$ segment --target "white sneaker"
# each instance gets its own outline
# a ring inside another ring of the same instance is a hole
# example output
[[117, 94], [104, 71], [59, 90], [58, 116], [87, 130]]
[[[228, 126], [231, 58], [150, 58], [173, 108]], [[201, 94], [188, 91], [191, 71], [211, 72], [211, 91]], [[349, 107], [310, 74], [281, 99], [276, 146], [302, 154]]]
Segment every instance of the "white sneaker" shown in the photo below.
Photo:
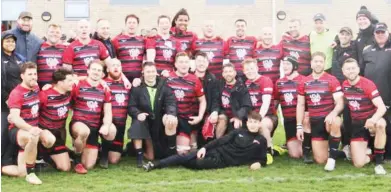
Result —
[[35, 173], [31, 173], [27, 175], [26, 176], [26, 181], [31, 184], [38, 185], [42, 184], [42, 181], [37, 177]]
[[327, 162], [324, 168], [326, 171], [333, 171], [335, 168], [335, 163], [336, 163], [335, 159], [329, 158], [328, 158]]
[[386, 171], [382, 165], [377, 165], [376, 167], [375, 165], [374, 171], [375, 169], [375, 174], [378, 175], [385, 175], [386, 173]]
[[345, 154], [346, 155], [346, 159], [350, 161], [351, 159], [351, 152], [350, 145], [345, 145], [342, 150]]

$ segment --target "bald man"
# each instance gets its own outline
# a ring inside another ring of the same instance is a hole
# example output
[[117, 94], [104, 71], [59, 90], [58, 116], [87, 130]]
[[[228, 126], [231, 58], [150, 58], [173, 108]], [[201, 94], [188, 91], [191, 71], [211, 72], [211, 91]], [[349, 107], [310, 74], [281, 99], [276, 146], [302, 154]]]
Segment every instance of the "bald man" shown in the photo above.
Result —
[[280, 76], [280, 72], [279, 70], [280, 66], [280, 62], [283, 56], [282, 46], [280, 44], [276, 45], [273, 44], [273, 35], [272, 28], [270, 27], [265, 27], [261, 29], [261, 35], [260, 37], [261, 39], [257, 46], [257, 47], [254, 52], [254, 57], [257, 61], [259, 72], [260, 74], [270, 78], [272, 80], [273, 84], [278, 80]]
[[108, 20], [104, 19], [99, 19], [96, 24], [96, 31], [93, 36], [92, 38], [99, 41], [103, 43], [107, 49], [109, 54], [111, 58], [116, 58], [116, 55], [115, 50], [110, 37], [111, 36], [110, 29], [110, 23]]

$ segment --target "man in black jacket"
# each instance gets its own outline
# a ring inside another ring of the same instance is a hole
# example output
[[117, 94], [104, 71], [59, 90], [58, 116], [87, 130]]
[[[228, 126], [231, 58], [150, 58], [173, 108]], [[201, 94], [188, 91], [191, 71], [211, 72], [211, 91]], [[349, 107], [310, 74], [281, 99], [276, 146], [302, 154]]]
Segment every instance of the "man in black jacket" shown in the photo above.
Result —
[[158, 168], [163, 168], [174, 165], [183, 165], [192, 169], [215, 169], [248, 164], [250, 165], [250, 169], [255, 170], [259, 169], [261, 166], [265, 166], [267, 161], [266, 150], [266, 139], [262, 136], [257, 133], [259, 133], [261, 116], [257, 112], [253, 111], [248, 114], [247, 129], [243, 128], [236, 129], [228, 134], [207, 144], [197, 152], [195, 151], [186, 155], [175, 155], [156, 162], [149, 162], [143, 166], [144, 170], [149, 171]]
[[[389, 75], [391, 72], [391, 40], [388, 28], [385, 23], [379, 23], [375, 26], [374, 35], [375, 39], [375, 43], [371, 45], [364, 48], [363, 54], [363, 58], [362, 62], [365, 67], [365, 71], [364, 76], [369, 79], [373, 81], [377, 87], [384, 102], [388, 109], [387, 115], [390, 116], [391, 112], [389, 108], [391, 104], [391, 76]], [[385, 148], [385, 159], [391, 159], [391, 140], [388, 138]], [[391, 136], [391, 129], [390, 125], [387, 129], [387, 137], [390, 138]]]
[[[218, 101], [219, 97], [219, 92], [215, 90], [219, 89], [218, 88], [218, 81], [214, 75], [207, 70], [209, 65], [209, 61], [206, 53], [204, 52], [197, 52], [194, 57], [195, 59], [195, 74], [202, 82], [207, 103], [206, 113], [205, 118], [207, 118], [210, 123], [215, 124], [217, 123], [219, 109], [219, 105]], [[201, 131], [200, 130], [197, 140], [198, 146], [202, 146], [205, 142], [200, 135], [201, 135]]]
[[218, 117], [218, 122], [216, 126], [216, 138], [219, 138], [223, 136], [228, 128], [228, 131], [232, 131], [233, 129], [237, 129], [241, 127], [243, 122], [247, 117], [248, 112], [250, 111], [252, 106], [250, 96], [248, 91], [246, 87], [242, 81], [236, 80], [236, 73], [235, 66], [230, 63], [223, 66], [223, 71], [222, 75], [225, 81], [220, 83], [219, 88], [220, 99], [219, 100], [220, 114]]
[[167, 85], [166, 80], [157, 77], [157, 71], [154, 62], [146, 62], [143, 66], [143, 81], [141, 85], [132, 89], [130, 95], [128, 110], [128, 114], [132, 117], [132, 123], [127, 136], [133, 140], [137, 154], [137, 162], [140, 167], [141, 165], [143, 157], [142, 146], [142, 140], [145, 139], [148, 153], [153, 149], [155, 158], [163, 158], [176, 153], [176, 129], [178, 121], [177, 120], [177, 105], [175, 97], [172, 91]]
[[[352, 31], [349, 27], [342, 27], [338, 34], [338, 39], [336, 47], [334, 47], [334, 51], [332, 61], [332, 75], [336, 77], [341, 84], [342, 84], [345, 78], [342, 72], [342, 66], [346, 59], [351, 58], [358, 60], [356, 45], [356, 41], [352, 41], [353, 36]], [[343, 121], [342, 140], [342, 144], [347, 147], [350, 143], [351, 127], [351, 119], [349, 107], [348, 105], [345, 105], [343, 112]]]
[[108, 20], [104, 19], [99, 19], [97, 22], [97, 27], [96, 31], [92, 37], [94, 39], [99, 41], [103, 43], [107, 49], [109, 54], [111, 58], [116, 58], [116, 53], [113, 45], [110, 38], [110, 24]]
[[371, 23], [372, 18], [372, 14], [366, 9], [360, 9], [356, 15], [356, 21], [359, 27], [359, 32], [356, 39], [356, 51], [358, 56], [358, 60], [360, 65], [360, 75], [364, 74], [365, 65], [362, 61], [363, 57], [363, 51], [364, 47], [365, 47], [372, 44], [373, 42], [373, 37], [374, 29], [375, 25]]

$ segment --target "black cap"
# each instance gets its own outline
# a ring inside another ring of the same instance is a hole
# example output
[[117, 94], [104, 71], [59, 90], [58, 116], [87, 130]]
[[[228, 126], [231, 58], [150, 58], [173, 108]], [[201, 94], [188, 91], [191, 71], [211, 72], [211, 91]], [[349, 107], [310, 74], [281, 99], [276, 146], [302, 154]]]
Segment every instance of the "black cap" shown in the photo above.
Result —
[[386, 24], [384, 23], [379, 23], [377, 24], [376, 25], [374, 30], [375, 32], [380, 31], [384, 31], [384, 32], [388, 31], [388, 28]]
[[14, 34], [13, 34], [9, 32], [3, 32], [2, 35], [2, 40], [9, 38], [13, 38], [16, 42], [17, 38]]
[[21, 18], [25, 18], [26, 17], [32, 19], [33, 19], [31, 12], [26, 11], [22, 11], [24, 12], [21, 12], [18, 18], [20, 19]]
[[325, 16], [321, 13], [318, 13], [314, 15], [313, 20], [315, 21], [320, 20], [325, 21], [326, 20]]
[[298, 63], [296, 58], [289, 56], [287, 56], [283, 58], [283, 61], [287, 61], [291, 63], [293, 65], [293, 69], [292, 72], [298, 69]]

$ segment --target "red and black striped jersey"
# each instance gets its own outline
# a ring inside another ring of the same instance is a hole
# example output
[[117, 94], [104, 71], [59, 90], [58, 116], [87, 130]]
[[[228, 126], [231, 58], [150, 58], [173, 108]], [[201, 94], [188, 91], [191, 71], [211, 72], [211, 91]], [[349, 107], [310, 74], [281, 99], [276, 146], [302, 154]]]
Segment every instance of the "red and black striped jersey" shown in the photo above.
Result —
[[87, 76], [87, 68], [90, 61], [98, 59], [100, 60], [104, 60], [109, 57], [109, 54], [106, 47], [99, 41], [92, 39], [91, 39], [89, 43], [85, 45], [83, 44], [78, 40], [73, 41], [65, 50], [63, 56], [63, 63], [66, 64], [71, 64], [74, 71], [76, 75], [81, 76]]
[[62, 59], [64, 51], [66, 48], [66, 46], [62, 44], [51, 45], [46, 42], [44, 42], [41, 46], [37, 56], [38, 78], [38, 83], [41, 84], [51, 84], [52, 80], [52, 73], [58, 68], [62, 66], [63, 59]]
[[73, 121], [80, 121], [92, 126], [95, 128], [99, 128], [101, 124], [101, 118], [103, 114], [103, 109], [104, 103], [111, 103], [111, 93], [105, 90], [103, 86], [100, 84], [96, 87], [92, 87], [87, 80], [81, 80], [75, 87], [72, 92], [73, 108], [73, 118], [72, 116]]
[[190, 31], [182, 31], [176, 28], [177, 27], [172, 27], [170, 31], [170, 34], [180, 42], [180, 51], [183, 51], [189, 54], [190, 58], [192, 52], [191, 47], [194, 41], [198, 39], [197, 34]]
[[71, 106], [71, 96], [70, 92], [62, 94], [57, 91], [52, 87], [52, 88], [40, 92], [39, 95], [40, 100], [39, 123], [39, 127], [47, 129], [65, 129], [66, 124], [66, 120], [68, 116], [68, 112]]
[[306, 103], [308, 107], [309, 115], [311, 119], [319, 119], [324, 118], [333, 110], [335, 106], [333, 96], [334, 93], [341, 92], [341, 87], [339, 81], [333, 76], [325, 72], [324, 72], [319, 79], [314, 79], [312, 75], [307, 76], [303, 80], [299, 85], [298, 90], [299, 95], [305, 96]]
[[259, 72], [260, 74], [270, 78], [272, 80], [273, 84], [279, 79], [280, 75], [280, 62], [283, 57], [283, 52], [281, 44], [277, 44], [279, 45], [274, 45], [269, 48], [263, 48], [262, 45], [261, 45], [254, 50], [254, 59], [256, 59], [258, 64]]
[[192, 74], [189, 74], [183, 77], [178, 76], [174, 70], [167, 79], [167, 84], [172, 90], [176, 98], [178, 107], [178, 114], [181, 118], [188, 119], [192, 116], [198, 116], [199, 105], [198, 98], [204, 95], [203, 87], [201, 82], [199, 78]]
[[[39, 110], [40, 99], [39, 101], [39, 88], [40, 87], [36, 86], [32, 89], [29, 89], [25, 88], [20, 85], [19, 85], [13, 89], [10, 94], [8, 101], [8, 105], [9, 109], [20, 109], [20, 117], [27, 123], [32, 126], [37, 126], [38, 124]], [[15, 125], [11, 123], [9, 126], [9, 129], [15, 128]]]
[[288, 120], [295, 120], [296, 118], [297, 97], [298, 93], [298, 85], [304, 80], [305, 76], [299, 75], [291, 80], [286, 77], [277, 80], [275, 84], [274, 93], [275, 94], [274, 98], [279, 101], [280, 105], [281, 105], [283, 117]]
[[229, 119], [233, 118], [233, 113], [231, 103], [231, 91], [234, 87], [234, 85], [231, 85], [225, 84], [222, 90], [221, 97], [221, 108], [224, 110], [225, 114], [228, 118]]
[[227, 38], [225, 51], [228, 58], [232, 64], [234, 64], [237, 71], [242, 71], [242, 61], [247, 58], [252, 58], [253, 56], [254, 51], [256, 47], [257, 41], [255, 37], [251, 36], [247, 36], [244, 38], [239, 38], [235, 36], [233, 37]]
[[204, 39], [206, 38], [199, 39], [194, 41], [192, 45], [192, 49], [195, 53], [199, 51], [204, 52], [207, 54], [209, 61], [208, 71], [216, 76], [216, 78], [221, 79], [222, 77], [222, 71], [223, 61], [225, 57], [225, 42], [222, 38], [218, 37], [216, 37], [212, 39]]
[[112, 41], [117, 57], [122, 63], [122, 70], [126, 77], [130, 80], [141, 77], [142, 65], [146, 51], [146, 40], [141, 36], [131, 36], [124, 34], [118, 34]]
[[159, 35], [154, 38], [151, 38], [147, 39], [146, 45], [146, 49], [155, 49], [156, 53], [155, 59], [155, 63], [159, 74], [160, 73], [164, 70], [171, 71], [175, 70], [174, 69], [174, 65], [175, 59], [176, 54], [181, 51], [180, 49], [181, 43], [173, 37], [171, 35], [168, 39], [164, 39]]
[[272, 82], [271, 79], [265, 76], [260, 76], [259, 78], [253, 81], [249, 80], [247, 80], [245, 84], [246, 84], [251, 100], [253, 108], [254, 111], [255, 109], [258, 113], [263, 103], [262, 96], [265, 95], [270, 95], [271, 97], [271, 101], [269, 107], [269, 109], [266, 115], [272, 115], [276, 114], [276, 113], [273, 100], [273, 89], [274, 87]]
[[303, 75], [306, 76], [311, 74], [311, 58], [310, 45], [310, 41], [309, 36], [306, 35], [296, 39], [287, 34], [284, 34], [282, 38], [281, 44], [282, 44], [284, 55], [284, 57], [289, 56], [291, 56], [297, 59], [298, 63], [298, 72]]
[[350, 85], [346, 79], [343, 83], [343, 88], [344, 96], [348, 103], [351, 115], [353, 121], [356, 120], [366, 120], [372, 117], [374, 113], [378, 110], [372, 102], [373, 99], [380, 96], [377, 88], [375, 84], [370, 80], [361, 76], [360, 75], [360, 80], [354, 85]]
[[125, 126], [127, 117], [127, 110], [129, 98], [129, 95], [130, 89], [126, 89], [123, 80], [116, 81], [110, 78], [106, 78], [105, 80], [110, 89], [111, 95], [112, 112], [113, 118], [113, 124], [121, 126]]

